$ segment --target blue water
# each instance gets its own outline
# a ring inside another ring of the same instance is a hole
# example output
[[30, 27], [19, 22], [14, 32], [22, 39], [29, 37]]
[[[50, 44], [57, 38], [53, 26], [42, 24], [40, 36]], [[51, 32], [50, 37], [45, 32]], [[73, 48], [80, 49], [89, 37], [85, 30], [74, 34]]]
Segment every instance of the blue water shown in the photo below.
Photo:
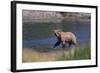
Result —
[[[67, 30], [64, 31], [68, 31], [72, 32], [76, 35], [78, 44], [83, 44], [87, 42], [90, 42], [90, 34], [91, 36], [90, 31], [90, 24], [86, 22], [87, 23], [81, 23], [83, 24], [78, 23], [80, 24], [76, 23], [75, 25], [75, 23], [70, 25], [70, 29], [68, 30], [66, 29], [68, 28], [64, 28]], [[32, 39], [23, 39], [23, 47], [26, 48], [27, 47], [28, 48], [42, 46], [40, 47], [44, 46], [53, 47], [53, 46], [56, 42], [57, 41], [55, 36], [53, 35], [51, 36], [50, 36], [46, 37], [48, 36], [39, 38]], [[33, 29], [36, 27], [34, 27], [33, 28], [32, 30], [36, 31], [34, 30], [38, 31], [35, 29]], [[35, 34], [37, 33], [33, 33], [31, 34]], [[73, 28], [72, 26], [73, 24]], [[38, 27], [39, 27], [38, 25], [37, 29]], [[23, 36], [25, 36], [24, 34]], [[34, 38], [34, 36], [32, 37]], [[45, 28], [44, 27], [44, 29], [45, 29]], [[38, 29], [38, 30], [39, 30], [40, 29]], [[27, 30], [26, 29], [26, 31], [27, 31]], [[45, 33], [44, 34], [45, 36]], [[38, 33], [38, 35], [39, 35], [39, 34]], [[31, 28], [32, 28], [32, 27], [31, 27]]]
[[[46, 38], [40, 39], [31, 40], [33, 39], [29, 40], [23, 40], [23, 47], [32, 47], [45, 46], [53, 47], [53, 46], [56, 42], [57, 41], [55, 36]], [[83, 32], [79, 31], [81, 32], [78, 32], [75, 34], [77, 38], [77, 42], [80, 44], [82, 44], [86, 42], [90, 41], [90, 33], [86, 32], [87, 31]]]

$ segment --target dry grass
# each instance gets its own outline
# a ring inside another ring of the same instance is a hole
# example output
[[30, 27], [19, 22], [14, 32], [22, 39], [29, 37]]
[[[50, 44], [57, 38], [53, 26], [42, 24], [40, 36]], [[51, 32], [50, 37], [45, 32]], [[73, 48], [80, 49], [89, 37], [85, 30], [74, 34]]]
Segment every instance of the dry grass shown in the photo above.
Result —
[[[22, 62], [26, 63], [27, 62], [37, 62], [52, 61], [56, 61], [71, 60], [77, 60], [90, 59], [91, 57], [91, 53], [90, 55], [91, 52], [89, 44], [88, 46], [86, 45], [84, 46], [82, 46], [77, 48], [73, 48], [68, 50], [69, 49], [65, 50], [67, 49], [63, 50], [62, 49], [60, 50], [53, 50], [52, 48], [52, 51], [47, 51], [48, 48], [47, 47], [45, 52], [41, 51], [43, 52], [40, 51], [38, 51], [28, 48], [24, 48], [22, 54]], [[41, 48], [42, 50], [44, 49], [42, 48]]]
[[26, 62], [37, 62], [42, 61], [40, 62], [45, 61], [52, 61], [56, 60], [56, 56], [57, 57], [59, 53], [60, 56], [60, 53], [58, 52], [55, 53], [51, 52], [37, 52], [32, 50], [24, 49], [22, 55], [23, 60], [21, 61]]

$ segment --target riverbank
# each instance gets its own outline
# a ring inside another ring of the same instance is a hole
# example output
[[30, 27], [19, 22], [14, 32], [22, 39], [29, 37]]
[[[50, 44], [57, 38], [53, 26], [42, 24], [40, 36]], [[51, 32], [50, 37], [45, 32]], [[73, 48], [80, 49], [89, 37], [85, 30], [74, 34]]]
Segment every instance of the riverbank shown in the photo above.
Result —
[[32, 62], [39, 62], [52, 61], [56, 61], [71, 60], [79, 60], [90, 59], [91, 57], [91, 51], [90, 53], [91, 50], [89, 45], [83, 45], [83, 46], [75, 48], [70, 48], [72, 49], [65, 48], [65, 50], [59, 49], [58, 50], [56, 49], [57, 50], [53, 49], [50, 50], [50, 48], [40, 48], [40, 51], [36, 50], [38, 51], [34, 50], [36, 48], [23, 48], [22, 57], [22, 61], [23, 63]]
[[49, 23], [50, 22], [55, 23], [59, 23], [64, 21], [62, 20], [66, 20], [79, 21], [90, 21], [91, 17], [91, 14], [89, 13], [73, 12], [65, 12], [61, 13], [63, 12], [48, 11], [39, 11], [27, 10], [23, 10], [22, 13], [22, 17], [23, 23], [27, 22], [36, 23]]

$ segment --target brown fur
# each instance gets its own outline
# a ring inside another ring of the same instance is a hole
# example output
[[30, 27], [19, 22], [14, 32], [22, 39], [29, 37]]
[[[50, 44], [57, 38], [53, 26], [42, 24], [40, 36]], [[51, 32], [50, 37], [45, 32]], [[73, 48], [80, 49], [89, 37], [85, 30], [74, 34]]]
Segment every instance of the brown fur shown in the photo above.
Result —
[[76, 36], [71, 32], [63, 32], [58, 30], [54, 30], [54, 33], [57, 38], [57, 42], [55, 43], [54, 48], [59, 45], [62, 44], [62, 47], [65, 47], [65, 44], [68, 43], [69, 44], [69, 48], [73, 43], [73, 45], [77, 45]]

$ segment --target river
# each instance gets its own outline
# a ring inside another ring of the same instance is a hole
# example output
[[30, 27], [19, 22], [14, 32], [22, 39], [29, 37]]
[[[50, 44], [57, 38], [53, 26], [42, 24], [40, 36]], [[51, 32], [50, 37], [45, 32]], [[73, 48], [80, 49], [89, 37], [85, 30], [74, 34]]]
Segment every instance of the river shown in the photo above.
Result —
[[[37, 46], [42, 47], [47, 46], [52, 48], [53, 46], [56, 42], [56, 38], [53, 34], [53, 32], [51, 32], [53, 26], [54, 28], [58, 23], [54, 24], [56, 23], [52, 24], [54, 23], [44, 23], [46, 24], [42, 23], [24, 23], [23, 26], [23, 48], [28, 48], [39, 47]], [[91, 31], [90, 27], [91, 28], [90, 22], [84, 21], [67, 21], [69, 22], [59, 23], [60, 25], [56, 26], [58, 27], [62, 29], [62, 30], [66, 32], [69, 31], [67, 32], [72, 32], [76, 35], [77, 39], [77, 41], [79, 44], [83, 44], [89, 42], [90, 42], [90, 38], [91, 34], [90, 29]]]

